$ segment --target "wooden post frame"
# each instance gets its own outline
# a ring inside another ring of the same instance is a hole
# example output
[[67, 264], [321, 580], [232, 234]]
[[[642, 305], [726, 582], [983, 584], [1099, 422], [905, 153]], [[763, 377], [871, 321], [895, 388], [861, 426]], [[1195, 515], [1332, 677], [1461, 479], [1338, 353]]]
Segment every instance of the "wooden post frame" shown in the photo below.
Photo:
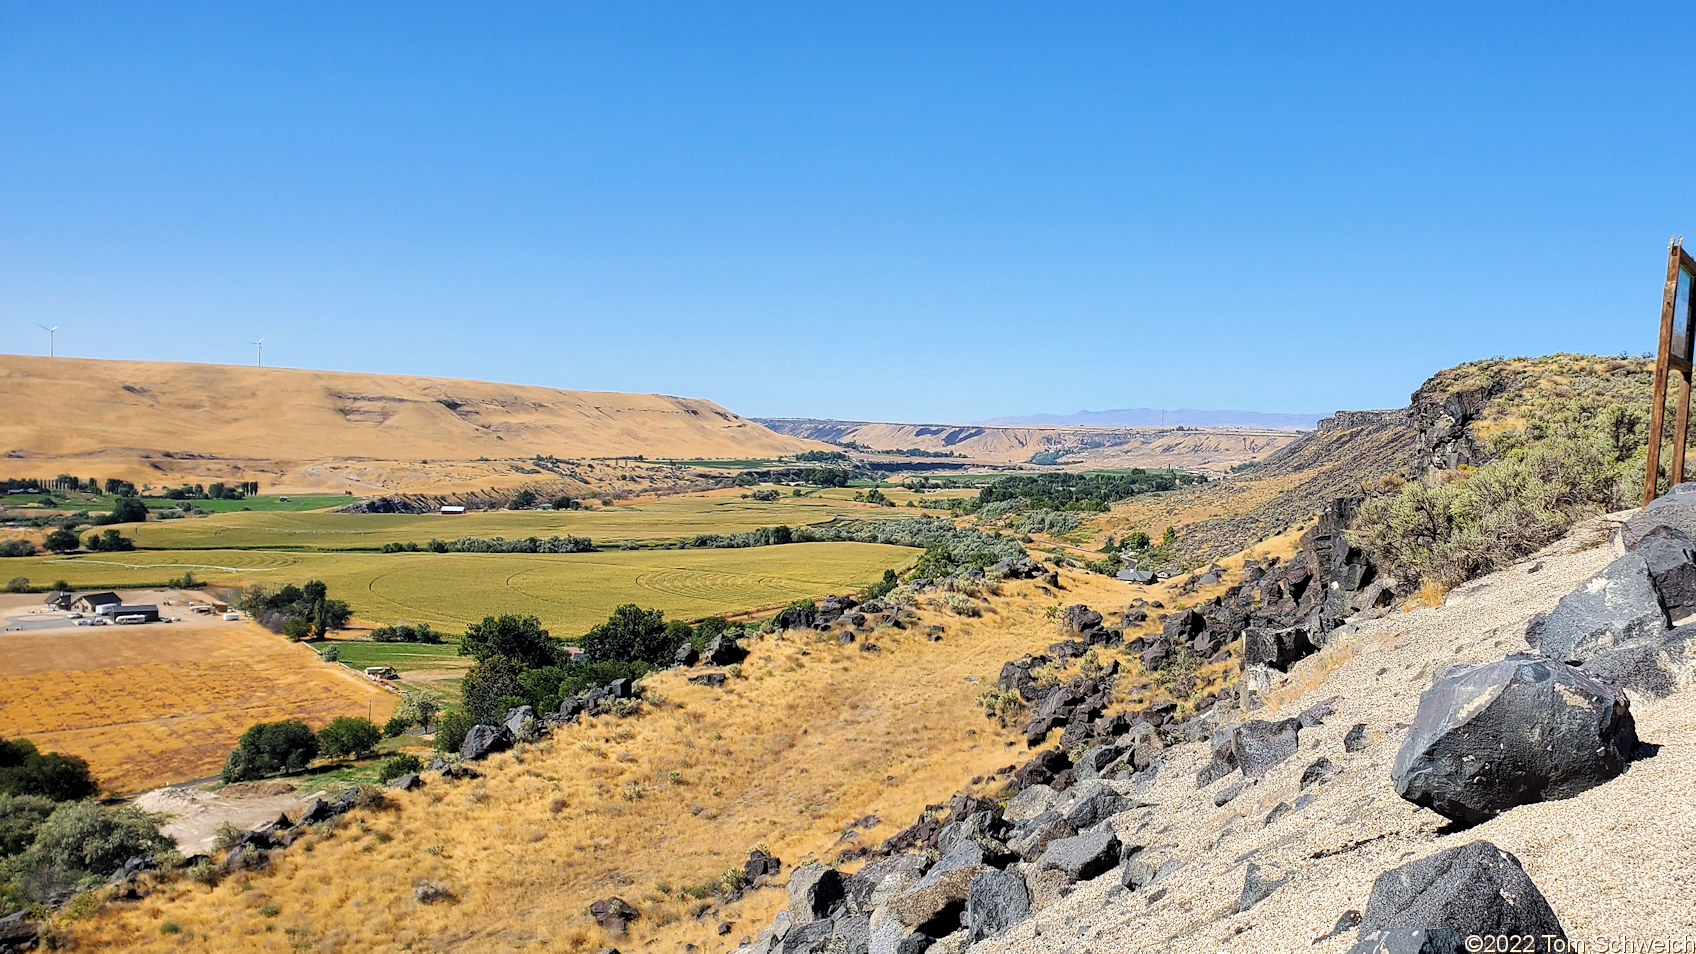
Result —
[[1670, 244], [1663, 296], [1661, 320], [1651, 406], [1643, 503], [1645, 507], [1655, 499], [1658, 483], [1664, 414], [1670, 375], [1676, 372], [1680, 379], [1674, 425], [1674, 441], [1670, 471], [1673, 484], [1684, 483], [1692, 378], [1693, 353], [1696, 349], [1696, 282], [1696, 260], [1682, 248], [1682, 238], [1676, 238]]

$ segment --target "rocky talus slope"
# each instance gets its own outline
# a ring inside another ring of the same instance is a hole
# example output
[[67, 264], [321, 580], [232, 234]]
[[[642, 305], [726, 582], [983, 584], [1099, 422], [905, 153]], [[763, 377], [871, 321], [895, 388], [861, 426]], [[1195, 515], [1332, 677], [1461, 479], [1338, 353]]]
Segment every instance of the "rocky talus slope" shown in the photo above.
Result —
[[[1046, 750], [1013, 773], [1000, 799], [958, 797], [885, 844], [852, 875], [814, 865], [790, 873], [788, 909], [740, 949], [746, 954], [813, 952], [1102, 951], [1456, 951], [1484, 949], [1482, 935], [1510, 936], [1511, 950], [1679, 950], [1650, 944], [1696, 943], [1696, 703], [1686, 646], [1696, 629], [1678, 625], [1696, 604], [1696, 486], [1619, 526], [1610, 544], [1593, 524], [1543, 554], [1456, 590], [1441, 607], [1361, 612], [1303, 647], [1292, 640], [1245, 646], [1245, 676], [1235, 695], [1188, 719], [1171, 710], [1096, 716], [1070, 747]], [[1080, 626], [1096, 622], [1081, 608], [1069, 614]], [[1269, 658], [1267, 646], [1293, 647], [1283, 658]]]

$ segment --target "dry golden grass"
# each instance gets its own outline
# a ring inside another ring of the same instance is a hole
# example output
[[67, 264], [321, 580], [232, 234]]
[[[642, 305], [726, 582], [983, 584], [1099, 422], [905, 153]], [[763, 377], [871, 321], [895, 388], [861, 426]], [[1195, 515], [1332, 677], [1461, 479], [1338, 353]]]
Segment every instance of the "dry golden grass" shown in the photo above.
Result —
[[[783, 903], [781, 890], [761, 890], [702, 919], [691, 915], [702, 903], [677, 899], [679, 889], [714, 879], [762, 841], [790, 867], [806, 857], [834, 858], [844, 847], [881, 840], [978, 777], [1026, 758], [1024, 744], [985, 716], [975, 700], [994, 681], [1002, 663], [1061, 638], [1048, 608], [1081, 601], [1106, 609], [1121, 608], [1134, 591], [1104, 577], [1066, 573], [1063, 591], [1046, 593], [1034, 583], [1008, 584], [983, 618], [971, 619], [925, 610], [924, 619], [947, 627], [942, 642], [929, 643], [915, 630], [882, 630], [871, 639], [884, 650], [874, 654], [801, 632], [757, 641], [738, 678], [719, 691], [687, 684], [684, 672], [660, 673], [646, 682], [653, 703], [633, 718], [604, 717], [487, 761], [483, 781], [452, 783], [432, 778], [422, 791], [395, 796], [397, 809], [348, 820], [333, 833], [284, 852], [274, 869], [209, 888], [185, 880], [162, 887], [145, 900], [73, 925], [77, 949], [174, 950], [190, 937], [207, 950], [284, 950], [296, 944], [318, 950], [596, 950], [610, 942], [584, 914], [591, 900], [617, 894], [643, 911], [620, 949], [672, 950], [691, 942], [704, 951], [724, 951], [768, 920]], [[457, 894], [453, 904], [418, 905], [411, 892], [417, 878], [440, 882]], [[871, 813], [881, 819], [852, 841], [840, 838], [851, 823]], [[161, 937], [157, 928], [168, 918], [184, 933]], [[275, 917], [261, 916], [258, 897], [280, 909]], [[726, 937], [714, 931], [720, 918], [736, 925]]]
[[10, 410], [0, 424], [0, 446], [27, 455], [34, 477], [66, 472], [162, 484], [189, 478], [260, 481], [267, 489], [391, 489], [439, 492], [448, 487], [478, 487], [524, 480], [512, 464], [538, 454], [561, 457], [768, 458], [826, 446], [778, 434], [706, 400], [653, 395], [573, 391], [455, 379], [160, 362], [114, 361], [0, 355], [0, 402]]
[[256, 722], [296, 718], [318, 727], [337, 715], [370, 715], [380, 723], [392, 712], [394, 697], [340, 666], [323, 663], [309, 647], [289, 642], [252, 624], [192, 617], [180, 623], [139, 627], [111, 626], [0, 633], [0, 737], [24, 736], [43, 749], [85, 757], [103, 788], [123, 793], [215, 775], [242, 732]]

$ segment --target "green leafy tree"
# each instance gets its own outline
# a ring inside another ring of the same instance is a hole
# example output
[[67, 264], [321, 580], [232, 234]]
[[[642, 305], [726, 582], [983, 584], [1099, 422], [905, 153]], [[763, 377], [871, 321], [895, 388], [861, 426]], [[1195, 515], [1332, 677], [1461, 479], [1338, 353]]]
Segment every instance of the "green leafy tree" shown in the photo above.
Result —
[[668, 628], [662, 611], [642, 608], [631, 603], [617, 607], [607, 621], [595, 626], [578, 641], [589, 662], [643, 662], [655, 665], [670, 664], [679, 643], [675, 633]]
[[527, 670], [516, 661], [504, 656], [496, 655], [481, 660], [467, 672], [461, 683], [462, 707], [471, 714], [476, 722], [491, 723], [502, 717], [509, 707], [503, 701], [512, 697], [521, 697], [525, 702], [531, 699], [522, 679]]
[[561, 660], [563, 653], [562, 643], [544, 630], [535, 616], [508, 615], [490, 616], [469, 626], [460, 643], [460, 654], [470, 656], [481, 662], [496, 656], [504, 657], [522, 668], [534, 668], [556, 664]]
[[220, 777], [227, 782], [251, 780], [285, 772], [297, 772], [305, 769], [318, 754], [318, 739], [310, 728], [301, 722], [291, 720], [274, 723], [261, 723], [248, 728], [229, 757]]
[[41, 796], [58, 802], [90, 798], [97, 794], [98, 788], [91, 776], [87, 762], [77, 756], [40, 752], [30, 740], [23, 738], [0, 739], [0, 794]]
[[368, 719], [361, 717], [336, 717], [317, 733], [319, 755], [329, 758], [343, 758], [365, 756], [373, 750], [382, 737], [379, 728]]
[[90, 534], [86, 543], [88, 550], [96, 552], [117, 552], [134, 550], [134, 543], [132, 539], [124, 536], [116, 529], [109, 528], [98, 534]]
[[148, 513], [145, 503], [138, 497], [131, 495], [124, 495], [115, 498], [109, 522], [114, 523], [133, 523], [146, 521]]
[[534, 508], [538, 500], [534, 491], [527, 489], [522, 489], [509, 499], [506, 509], [513, 510], [526, 510]]

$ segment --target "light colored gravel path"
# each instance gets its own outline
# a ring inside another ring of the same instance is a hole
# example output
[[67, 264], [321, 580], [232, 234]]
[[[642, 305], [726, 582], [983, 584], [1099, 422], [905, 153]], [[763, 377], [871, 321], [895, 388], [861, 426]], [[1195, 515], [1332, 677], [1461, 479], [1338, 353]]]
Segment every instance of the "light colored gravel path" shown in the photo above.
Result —
[[[1374, 878], [1384, 870], [1440, 850], [1484, 838], [1517, 855], [1581, 950], [1606, 950], [1595, 938], [1688, 938], [1696, 952], [1696, 691], [1687, 689], [1658, 704], [1633, 703], [1641, 739], [1663, 746], [1654, 758], [1634, 764], [1625, 775], [1574, 799], [1523, 807], [1466, 831], [1443, 834], [1444, 818], [1400, 800], [1391, 786], [1390, 769], [1421, 692], [1446, 664], [1488, 662], [1525, 649], [1523, 625], [1613, 558], [1605, 546], [1528, 561], [1457, 590], [1442, 608], [1425, 608], [1364, 623], [1297, 667], [1271, 707], [1253, 718], [1283, 718], [1334, 695], [1336, 713], [1321, 727], [1301, 732], [1302, 751], [1223, 809], [1213, 807], [1213, 796], [1240, 774], [1198, 791], [1193, 781], [1207, 754], [1206, 743], [1170, 750], [1170, 770], [1142, 796], [1159, 805], [1140, 826], [1132, 815], [1120, 816], [1123, 838], [1184, 863], [1184, 868], [1152, 889], [1127, 894], [1118, 888], [1118, 871], [1081, 886], [1003, 936], [973, 947], [984, 952], [1259, 951], [1345, 952], [1355, 939], [1354, 929], [1316, 946], [1345, 910], [1364, 910]], [[1313, 802], [1267, 826], [1262, 822], [1276, 803], [1296, 801], [1301, 772], [1323, 755], [1342, 771], [1329, 781], [1309, 788]], [[1248, 912], [1233, 914], [1250, 860], [1270, 873], [1288, 872], [1293, 879]], [[1372, 743], [1362, 752], [1344, 753], [1342, 738], [1356, 722], [1368, 725]]]

